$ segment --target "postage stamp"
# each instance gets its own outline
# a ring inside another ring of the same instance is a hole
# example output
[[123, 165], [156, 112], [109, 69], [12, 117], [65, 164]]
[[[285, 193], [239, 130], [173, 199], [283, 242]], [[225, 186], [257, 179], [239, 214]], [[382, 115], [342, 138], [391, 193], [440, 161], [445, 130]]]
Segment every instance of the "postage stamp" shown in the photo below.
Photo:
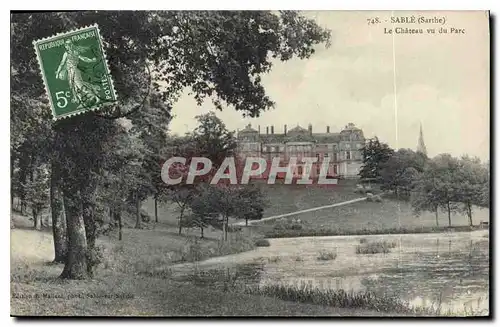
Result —
[[54, 120], [58, 120], [101, 108], [116, 101], [117, 97], [103, 47], [98, 25], [92, 25], [39, 40], [33, 42], [47, 94], [49, 98]]

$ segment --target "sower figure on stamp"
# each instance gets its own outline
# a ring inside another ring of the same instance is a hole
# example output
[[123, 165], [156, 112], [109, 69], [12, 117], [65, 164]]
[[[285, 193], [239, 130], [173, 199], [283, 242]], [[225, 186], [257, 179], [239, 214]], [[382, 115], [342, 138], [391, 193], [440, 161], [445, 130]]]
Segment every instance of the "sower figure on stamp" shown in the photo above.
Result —
[[95, 58], [90, 58], [80, 55], [89, 48], [75, 45], [69, 38], [65, 43], [65, 51], [56, 73], [56, 78], [63, 80], [68, 80], [70, 89], [72, 93], [72, 97], [71, 101], [74, 103], [79, 103], [79, 108], [83, 106], [94, 105], [100, 102], [98, 93], [100, 88], [99, 86], [83, 80], [81, 70], [77, 67], [80, 60], [87, 63], [92, 63], [98, 60]]

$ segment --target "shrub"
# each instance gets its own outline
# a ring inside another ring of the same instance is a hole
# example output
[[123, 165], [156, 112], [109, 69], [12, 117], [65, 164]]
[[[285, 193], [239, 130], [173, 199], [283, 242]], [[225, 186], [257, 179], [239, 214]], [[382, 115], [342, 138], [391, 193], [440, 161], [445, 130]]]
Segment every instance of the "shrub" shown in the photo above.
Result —
[[230, 225], [228, 226], [227, 227], [228, 232], [232, 233], [235, 232], [241, 232], [243, 227], [239, 226]]
[[335, 252], [320, 251], [319, 255], [317, 258], [317, 260], [327, 261], [331, 260], [335, 260], [337, 256], [336, 250]]
[[365, 238], [361, 238], [359, 241], [360, 244], [366, 243], [367, 241], [367, 239]]
[[281, 258], [279, 256], [276, 256], [268, 258], [268, 263], [277, 263], [281, 261]]
[[356, 249], [356, 254], [370, 254], [385, 253], [389, 253], [392, 248], [396, 247], [396, 242], [378, 241], [379, 242], [361, 243], [363, 244], [357, 246]]
[[260, 239], [255, 241], [255, 246], [260, 247], [268, 247], [270, 246], [270, 242], [266, 239]]
[[302, 221], [298, 220], [291, 220], [282, 219], [284, 220], [280, 220], [276, 222], [273, 228], [275, 230], [302, 230], [304, 227]]
[[385, 295], [380, 295], [370, 292], [347, 292], [342, 289], [337, 290], [327, 289], [321, 289], [305, 285], [299, 286], [280, 285], [272, 284], [269, 285], [245, 288], [245, 292], [251, 294], [273, 297], [281, 299], [281, 300], [315, 304], [340, 308], [362, 309], [371, 310], [379, 312], [398, 313], [413, 315], [438, 315], [442, 314], [440, 308], [411, 306], [410, 304], [396, 297]]

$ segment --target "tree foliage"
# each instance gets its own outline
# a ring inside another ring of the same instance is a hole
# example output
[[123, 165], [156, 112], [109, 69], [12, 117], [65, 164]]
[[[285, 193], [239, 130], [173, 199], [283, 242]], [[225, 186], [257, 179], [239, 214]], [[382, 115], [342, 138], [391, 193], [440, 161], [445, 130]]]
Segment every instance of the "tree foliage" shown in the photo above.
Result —
[[381, 174], [382, 165], [390, 159], [394, 152], [386, 143], [379, 142], [379, 138], [375, 137], [370, 139], [361, 150], [362, 151], [363, 161], [361, 169], [359, 174], [362, 180], [369, 181], [377, 182], [381, 182], [382, 179]]
[[426, 164], [427, 158], [424, 154], [407, 149], [401, 149], [393, 153], [391, 157], [380, 165], [380, 173], [383, 189], [394, 191], [396, 194], [403, 193], [403, 195], [410, 197], [410, 192], [415, 188], [414, 182], [418, 177], [419, 174], [423, 172]]
[[459, 159], [455, 158], [448, 154], [441, 154], [432, 159], [427, 166], [425, 170], [416, 181], [416, 187], [415, 192], [412, 197], [412, 204], [414, 209], [417, 213], [423, 211], [433, 211], [437, 213], [438, 208], [445, 210], [448, 215], [448, 222], [451, 227], [451, 213], [456, 212], [462, 212], [468, 217], [469, 225], [473, 225], [472, 215], [474, 206], [481, 207], [489, 207], [489, 175], [488, 166], [481, 164], [479, 159], [465, 156]]

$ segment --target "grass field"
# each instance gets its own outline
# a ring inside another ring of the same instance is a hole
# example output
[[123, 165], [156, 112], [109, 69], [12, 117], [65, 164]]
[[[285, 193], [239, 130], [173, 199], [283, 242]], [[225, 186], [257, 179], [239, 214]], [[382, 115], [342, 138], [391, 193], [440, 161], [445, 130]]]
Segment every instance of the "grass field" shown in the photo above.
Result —
[[[291, 302], [263, 296], [213, 290], [171, 280], [168, 275], [151, 277], [147, 275], [147, 270], [156, 265], [171, 261], [173, 257], [168, 253], [177, 253], [179, 248], [186, 244], [186, 237], [173, 235], [167, 231], [125, 229], [124, 238], [121, 242], [111, 237], [101, 237], [98, 244], [105, 248], [106, 254], [105, 264], [98, 269], [96, 279], [89, 281], [72, 281], [57, 279], [62, 270], [62, 265], [50, 263], [53, 258], [53, 246], [50, 231], [34, 231], [27, 217], [15, 215], [13, 220], [16, 226], [11, 232], [11, 314], [16, 316], [21, 315], [116, 315], [123, 316], [136, 315], [140, 316], [215, 315], [316, 316], [359, 315], [379, 315], [374, 311], [334, 308], [318, 305]], [[204, 239], [202, 246], [207, 249], [217, 241]]]
[[[381, 203], [363, 201], [332, 208], [300, 214], [282, 219], [268, 221], [258, 224], [255, 228], [269, 237], [278, 237], [282, 234], [287, 237], [299, 236], [365, 234], [379, 234], [405, 232], [431, 232], [446, 229], [448, 225], [448, 218], [445, 212], [439, 212], [439, 229], [436, 228], [435, 214], [426, 211], [419, 216], [415, 216], [409, 203], [385, 198]], [[473, 213], [473, 221], [476, 226], [482, 221], [489, 221], [489, 210], [476, 208]], [[467, 217], [462, 214], [452, 214], [452, 226], [468, 226]]]
[[[252, 228], [256, 233], [260, 233], [269, 237], [283, 237], [325, 235], [369, 234], [428, 232], [442, 231], [447, 229], [448, 219], [446, 212], [439, 212], [439, 228], [436, 227], [435, 213], [424, 212], [419, 216], [414, 215], [410, 203], [387, 198], [380, 202], [371, 202], [363, 201], [337, 207], [299, 214], [278, 220], [272, 220], [261, 223]], [[305, 185], [285, 185], [281, 184], [269, 185], [261, 183], [262, 189], [268, 197], [269, 204], [264, 213], [263, 218], [341, 202], [362, 197], [363, 195], [354, 192], [356, 181], [350, 180], [340, 180], [338, 185], [331, 186]], [[162, 225], [174, 232], [178, 217], [175, 205], [171, 204], [159, 204], [159, 219]], [[476, 208], [473, 212], [473, 221], [476, 226], [482, 221], [489, 221], [489, 210]], [[461, 228], [468, 225], [467, 217], [460, 213], [452, 213], [452, 225]], [[154, 204], [152, 200], [147, 200], [143, 207], [150, 215], [154, 215]], [[197, 235], [196, 231], [191, 231], [192, 235]], [[299, 219], [300, 223], [295, 222]]]
[[[261, 187], [268, 200], [268, 206], [264, 211], [264, 218], [271, 216], [293, 212], [300, 210], [341, 202], [364, 196], [354, 192], [356, 183], [354, 180], [339, 180], [339, 185], [285, 185], [281, 183], [272, 185], [268, 185], [260, 181], [255, 183]], [[159, 221], [166, 226], [176, 227], [178, 220], [178, 213], [176, 204], [166, 203], [159, 203], [158, 208]], [[150, 216], [154, 217], [154, 200], [150, 198], [144, 202], [143, 208]]]

